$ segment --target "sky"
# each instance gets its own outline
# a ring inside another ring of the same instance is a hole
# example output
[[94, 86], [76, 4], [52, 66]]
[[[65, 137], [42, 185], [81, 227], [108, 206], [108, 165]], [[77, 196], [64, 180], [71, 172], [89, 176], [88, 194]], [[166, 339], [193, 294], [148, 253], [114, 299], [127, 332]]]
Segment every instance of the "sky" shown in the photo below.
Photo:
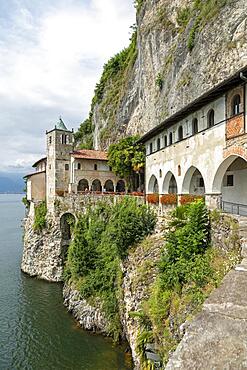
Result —
[[95, 85], [99, 80], [104, 63], [112, 56], [128, 45], [131, 32], [130, 28], [135, 22], [135, 11], [132, 0], [0, 0], [0, 158], [0, 172], [23, 172], [30, 171], [30, 165], [45, 154], [45, 131], [53, 128], [61, 115], [67, 127], [77, 129], [82, 121], [87, 117]]

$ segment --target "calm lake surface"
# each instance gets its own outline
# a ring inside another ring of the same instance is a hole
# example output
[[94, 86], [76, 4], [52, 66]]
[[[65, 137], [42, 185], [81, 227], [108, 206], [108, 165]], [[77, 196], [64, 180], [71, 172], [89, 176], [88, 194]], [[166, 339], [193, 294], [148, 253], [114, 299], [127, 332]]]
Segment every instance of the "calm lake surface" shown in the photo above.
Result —
[[24, 208], [21, 202], [22, 195], [0, 195], [0, 370], [66, 370], [75, 370], [79, 369], [88, 370], [131, 370], [126, 364], [123, 349], [112, 345], [111, 341], [99, 336], [92, 335], [77, 327], [76, 323], [63, 306], [61, 285], [48, 283], [31, 278], [21, 273], [20, 268], [22, 249], [22, 233], [21, 224], [24, 214]]

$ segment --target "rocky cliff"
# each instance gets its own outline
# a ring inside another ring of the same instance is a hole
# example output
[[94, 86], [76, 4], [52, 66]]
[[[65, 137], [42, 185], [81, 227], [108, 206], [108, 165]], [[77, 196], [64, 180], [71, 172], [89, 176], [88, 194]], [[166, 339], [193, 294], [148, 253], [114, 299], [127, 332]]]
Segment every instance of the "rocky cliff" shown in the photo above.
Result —
[[247, 40], [247, 3], [243, 0], [138, 0], [137, 5], [137, 29], [132, 38], [130, 47], [116, 56], [107, 64], [100, 82], [96, 87], [91, 114], [95, 148], [106, 148], [112, 142], [117, 140], [123, 135], [136, 133], [143, 134], [172, 114], [194, 100], [206, 91], [224, 80], [244, 66], [247, 62], [246, 52]]

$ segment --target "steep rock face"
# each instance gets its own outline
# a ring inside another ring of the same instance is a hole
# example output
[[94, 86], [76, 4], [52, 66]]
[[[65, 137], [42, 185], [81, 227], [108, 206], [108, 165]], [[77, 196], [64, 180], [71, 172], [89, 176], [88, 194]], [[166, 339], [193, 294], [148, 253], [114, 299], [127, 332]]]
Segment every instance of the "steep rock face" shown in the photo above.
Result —
[[108, 325], [107, 321], [105, 318], [101, 308], [100, 301], [98, 307], [91, 306], [86, 300], [80, 298], [80, 293], [74, 288], [70, 286], [65, 284], [63, 290], [64, 304], [67, 308], [70, 313], [74, 316], [79, 323], [83, 329], [101, 333], [105, 334], [109, 333], [107, 329]]
[[24, 226], [24, 243], [21, 267], [22, 271], [31, 276], [40, 278], [48, 281], [55, 282], [62, 281], [63, 265], [63, 258], [60, 226], [59, 221], [52, 220], [50, 227], [40, 232], [33, 231], [33, 217], [30, 216], [26, 218]]
[[[159, 124], [166, 118], [191, 102], [209, 89], [221, 82], [247, 64], [247, 3], [243, 0], [217, 0], [213, 6], [203, 7], [201, 0], [196, 2], [191, 0], [144, 0], [137, 17], [137, 59], [122, 81], [122, 92], [118, 104], [113, 109], [111, 103], [107, 107], [104, 100], [95, 106], [93, 112], [94, 130], [94, 144], [96, 148], [105, 148], [112, 142], [127, 134], [137, 133], [142, 134]], [[110, 113], [114, 109], [114, 123]], [[112, 89], [109, 82], [107, 89]]]

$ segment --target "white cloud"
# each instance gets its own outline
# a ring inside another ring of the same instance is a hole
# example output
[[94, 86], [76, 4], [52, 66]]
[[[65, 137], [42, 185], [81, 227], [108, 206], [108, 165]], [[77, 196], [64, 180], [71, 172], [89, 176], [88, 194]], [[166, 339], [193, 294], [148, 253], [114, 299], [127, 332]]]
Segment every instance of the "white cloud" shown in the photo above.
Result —
[[[56, 118], [61, 114], [69, 125], [75, 126], [84, 119], [88, 112], [95, 84], [99, 78], [103, 65], [111, 56], [119, 51], [128, 44], [129, 36], [129, 28], [134, 22], [134, 11], [132, 1], [113, 0], [69, 1], [59, 1], [45, 0], [39, 12], [35, 8], [23, 6], [24, 2], [19, 0], [15, 4], [19, 4], [12, 13], [6, 15], [7, 21], [0, 28], [0, 134], [2, 138], [11, 127], [11, 134], [0, 148], [0, 155], [4, 158], [0, 170], [10, 165], [19, 166], [26, 166], [35, 160], [43, 151], [43, 135], [46, 128], [50, 128]], [[23, 149], [30, 146], [28, 156]], [[18, 143], [12, 148], [12, 142]]]

